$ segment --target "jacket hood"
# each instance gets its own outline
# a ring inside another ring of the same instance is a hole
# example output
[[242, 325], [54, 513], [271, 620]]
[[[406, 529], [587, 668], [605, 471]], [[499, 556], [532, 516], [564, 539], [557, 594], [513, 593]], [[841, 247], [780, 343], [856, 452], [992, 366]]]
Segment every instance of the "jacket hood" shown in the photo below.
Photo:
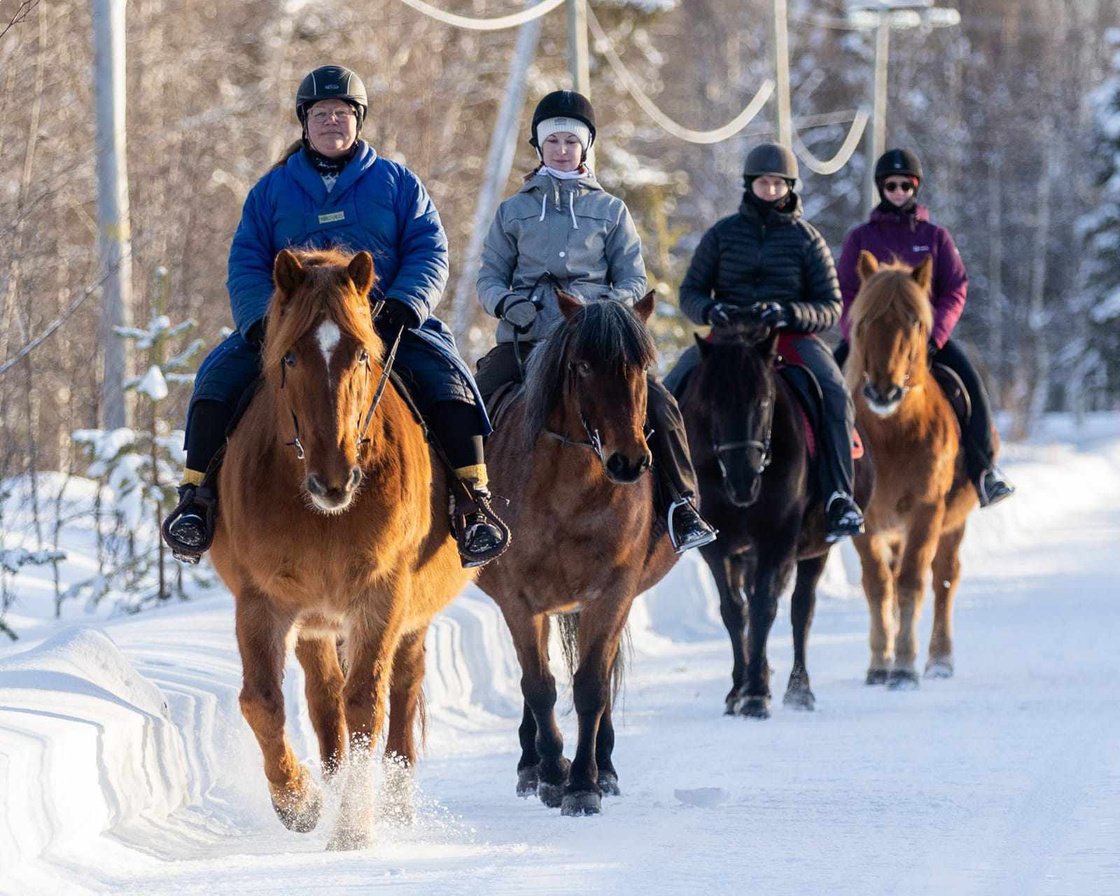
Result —
[[888, 224], [907, 223], [912, 225], [918, 222], [928, 222], [930, 218], [928, 209], [922, 205], [918, 204], [908, 212], [901, 212], [885, 209], [881, 206], [877, 206], [872, 210], [869, 220], [874, 223], [883, 223]]
[[783, 210], [772, 208], [765, 212], [751, 201], [745, 195], [740, 204], [739, 213], [748, 219], [767, 226], [780, 226], [794, 223], [802, 217], [803, 209], [800, 196], [792, 190], [788, 195], [791, 200]]

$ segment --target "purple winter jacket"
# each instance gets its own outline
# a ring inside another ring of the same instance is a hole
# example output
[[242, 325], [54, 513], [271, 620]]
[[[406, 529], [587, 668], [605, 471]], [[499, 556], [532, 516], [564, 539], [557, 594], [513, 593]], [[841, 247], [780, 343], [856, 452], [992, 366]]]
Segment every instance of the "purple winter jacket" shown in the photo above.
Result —
[[859, 289], [858, 259], [862, 250], [869, 251], [879, 262], [901, 261], [913, 266], [931, 254], [933, 261], [932, 296], [933, 310], [933, 326], [932, 339], [939, 348], [948, 340], [964, 309], [967, 291], [967, 274], [953, 239], [946, 229], [930, 222], [928, 210], [919, 204], [909, 215], [900, 215], [877, 208], [872, 211], [869, 221], [856, 227], [846, 237], [837, 268], [842, 298], [840, 326], [843, 339], [849, 339], [849, 309]]

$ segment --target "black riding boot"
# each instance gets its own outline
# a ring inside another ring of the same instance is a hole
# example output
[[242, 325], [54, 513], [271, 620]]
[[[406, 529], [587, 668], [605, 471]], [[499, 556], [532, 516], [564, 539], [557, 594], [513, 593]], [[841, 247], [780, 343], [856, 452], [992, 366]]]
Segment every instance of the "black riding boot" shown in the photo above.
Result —
[[510, 530], [493, 510], [490, 503], [491, 495], [487, 488], [483, 438], [478, 429], [481, 418], [477, 409], [467, 402], [444, 401], [436, 404], [426, 416], [434, 438], [443, 451], [454, 477], [451, 487], [451, 529], [457, 543], [463, 566], [469, 568], [481, 566], [503, 553], [510, 544]]
[[186, 466], [188, 471], [200, 479], [207, 477], [202, 483], [185, 482], [178, 487], [179, 503], [161, 525], [161, 534], [176, 558], [183, 562], [196, 564], [210, 547], [213, 541], [217, 499], [216, 484], [216, 471], [211, 471], [210, 466], [225, 440], [232, 413], [224, 403], [210, 400], [199, 400], [192, 406], [188, 428], [187, 455]]
[[678, 554], [711, 543], [719, 534], [701, 516], [693, 502], [697, 486], [683, 421], [676, 401], [663, 384], [651, 375], [647, 380], [647, 418], [652, 431], [650, 441], [654, 459], [654, 468], [658, 475], [658, 488], [665, 506], [668, 532], [672, 544]]
[[861, 534], [865, 531], [863, 515], [852, 494], [853, 475], [851, 453], [851, 439], [843, 419], [836, 420], [826, 416], [821, 427], [820, 468], [826, 523], [825, 541], [835, 542], [845, 537]]

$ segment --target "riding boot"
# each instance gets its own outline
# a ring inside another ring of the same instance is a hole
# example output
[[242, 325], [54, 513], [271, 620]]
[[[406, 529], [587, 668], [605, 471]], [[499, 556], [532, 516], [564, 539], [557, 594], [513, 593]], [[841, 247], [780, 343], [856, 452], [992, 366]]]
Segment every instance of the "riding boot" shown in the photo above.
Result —
[[189, 413], [186, 442], [186, 469], [183, 480], [178, 488], [179, 502], [161, 525], [161, 534], [177, 560], [196, 565], [212, 544], [217, 501], [216, 482], [216, 470], [209, 469], [225, 441], [232, 414], [224, 402], [203, 399], [194, 402]]
[[704, 520], [693, 503], [697, 485], [682, 418], [675, 400], [662, 383], [650, 375], [648, 379], [647, 418], [652, 431], [649, 438], [654, 458], [654, 467], [658, 474], [658, 491], [662, 496], [660, 503], [666, 507], [666, 518], [669, 537], [677, 554], [711, 543], [718, 535], [717, 531]]
[[832, 543], [849, 536], [861, 534], [865, 531], [863, 515], [852, 494], [853, 470], [851, 454], [851, 435], [843, 419], [837, 419], [826, 416], [822, 422], [821, 430], [822, 442], [819, 461], [826, 520], [825, 540]]
[[490, 504], [491, 495], [488, 489], [475, 478], [458, 477], [452, 488], [451, 526], [464, 568], [480, 567], [501, 555], [509, 546], [511, 538], [509, 529], [493, 510]]
[[176, 559], [189, 564], [197, 564], [205, 552], [211, 547], [214, 537], [217, 496], [215, 490], [207, 485], [186, 483], [178, 487], [179, 503], [163, 522], [161, 533]]

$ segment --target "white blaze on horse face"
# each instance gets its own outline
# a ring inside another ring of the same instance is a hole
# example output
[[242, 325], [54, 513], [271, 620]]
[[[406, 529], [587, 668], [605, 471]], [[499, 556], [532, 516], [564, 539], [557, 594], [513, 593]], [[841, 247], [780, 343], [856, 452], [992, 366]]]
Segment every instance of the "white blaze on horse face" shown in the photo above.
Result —
[[330, 320], [326, 320], [320, 326], [317, 332], [317, 340], [320, 348], [324, 356], [328, 373], [330, 369], [330, 359], [341, 338], [341, 332], [337, 324]]

